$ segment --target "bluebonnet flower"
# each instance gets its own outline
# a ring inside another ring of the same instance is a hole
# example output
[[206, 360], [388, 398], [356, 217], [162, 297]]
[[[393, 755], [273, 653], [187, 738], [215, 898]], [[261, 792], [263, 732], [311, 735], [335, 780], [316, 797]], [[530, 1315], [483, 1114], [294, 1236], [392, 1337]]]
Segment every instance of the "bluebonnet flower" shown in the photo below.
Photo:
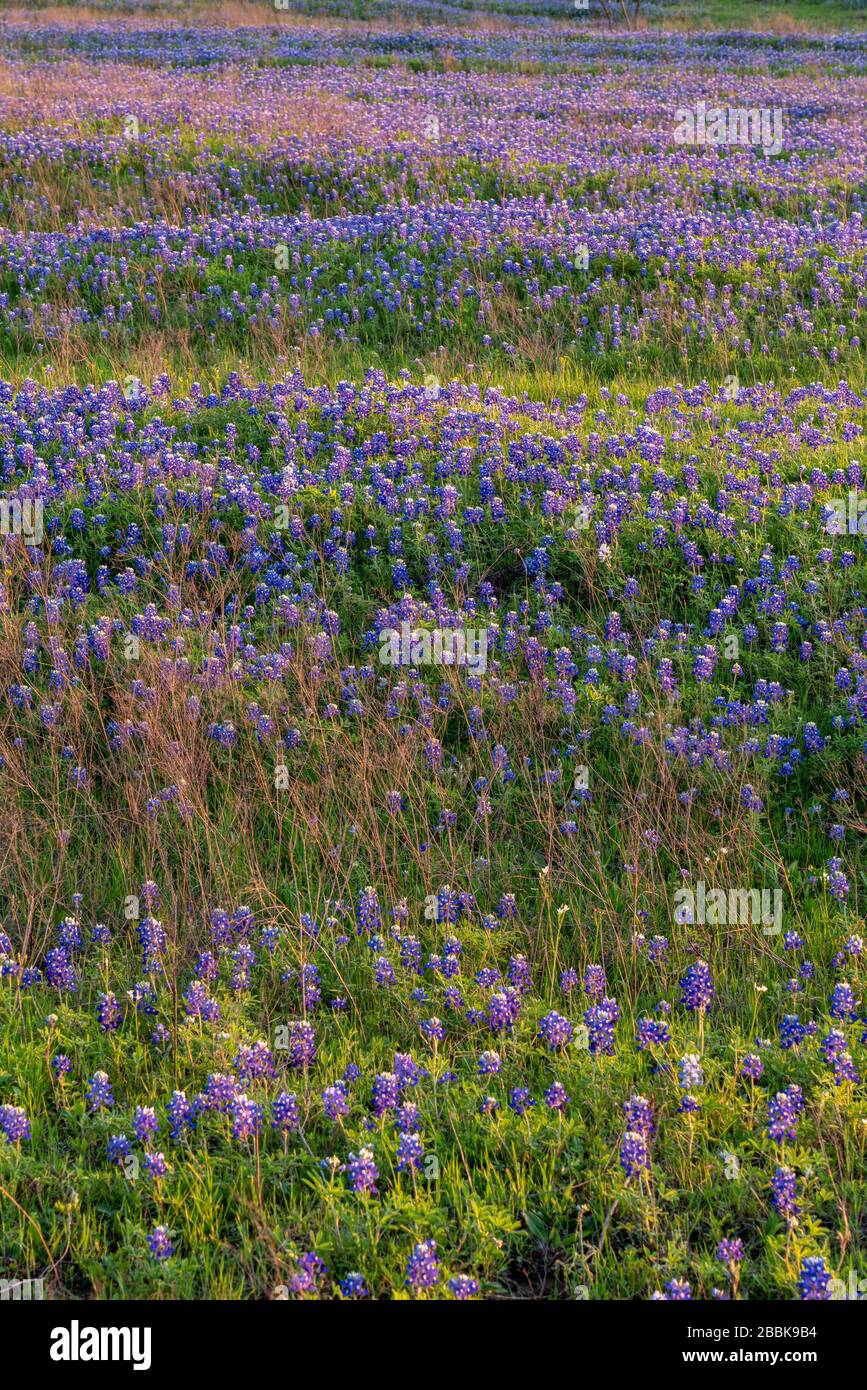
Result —
[[437, 1252], [437, 1242], [432, 1239], [416, 1244], [407, 1264], [406, 1283], [415, 1292], [433, 1287], [439, 1282], [441, 1275]]
[[393, 966], [387, 957], [381, 956], [374, 961], [374, 975], [376, 986], [383, 989], [390, 988], [396, 984], [397, 980], [396, 974]]
[[848, 900], [850, 886], [843, 868], [842, 860], [837, 857], [833, 857], [827, 861], [828, 869], [828, 886], [831, 897], [837, 901], [844, 903]]
[[521, 1012], [522, 1004], [521, 997], [518, 991], [511, 987], [493, 992], [489, 999], [486, 1011], [486, 1016], [489, 1028], [492, 1033], [510, 1035]]
[[831, 1029], [823, 1038], [820, 1045], [820, 1050], [826, 1062], [832, 1063], [837, 1056], [846, 1050], [847, 1042], [845, 1034], [839, 1030]]
[[163, 1152], [149, 1152], [144, 1155], [143, 1161], [145, 1169], [149, 1176], [158, 1180], [165, 1176], [168, 1170], [168, 1166]]
[[806, 1028], [800, 1021], [797, 1015], [786, 1015], [780, 1025], [780, 1045], [782, 1050], [789, 1050], [799, 1046], [806, 1036]]
[[364, 1147], [356, 1154], [350, 1152], [347, 1168], [349, 1175], [349, 1182], [352, 1190], [358, 1193], [369, 1193], [375, 1196], [378, 1192], [377, 1183], [379, 1175], [372, 1148]]
[[314, 1029], [312, 1024], [302, 1021], [295, 1021], [289, 1024], [288, 1053], [288, 1066], [294, 1070], [300, 1070], [314, 1065], [316, 1061], [317, 1051]]
[[629, 1100], [624, 1103], [623, 1107], [626, 1119], [627, 1130], [637, 1131], [649, 1137], [655, 1132], [655, 1125], [652, 1103], [645, 1097], [634, 1092]]
[[297, 1294], [304, 1294], [316, 1292], [321, 1285], [327, 1272], [327, 1267], [322, 1259], [312, 1251], [301, 1253], [295, 1263], [295, 1269], [290, 1277], [288, 1286], [290, 1291]]
[[857, 1016], [858, 1005], [851, 987], [846, 981], [842, 981], [835, 985], [831, 998], [829, 1011], [832, 1018], [844, 1020], [852, 1019]]
[[369, 1291], [363, 1275], [357, 1272], [351, 1272], [338, 1282], [343, 1298], [352, 1299], [360, 1299], [369, 1297]]
[[0, 1105], [0, 1130], [4, 1134], [7, 1144], [11, 1145], [31, 1138], [31, 1127], [29, 1119], [24, 1109], [9, 1104]]
[[591, 1054], [614, 1055], [614, 1030], [618, 1015], [617, 1007], [613, 1000], [603, 999], [601, 1003], [592, 1006], [583, 1014], [583, 1020], [588, 1032], [588, 1045]]
[[217, 1022], [220, 1016], [220, 1008], [218, 1003], [209, 996], [206, 986], [201, 980], [193, 980], [183, 995], [186, 1016], [190, 1018], [200, 1017], [207, 1022]]
[[300, 1109], [297, 1097], [294, 1093], [282, 1092], [275, 1097], [272, 1107], [272, 1127], [286, 1134], [300, 1130]]
[[138, 924], [137, 931], [142, 951], [143, 963], [143, 968], [146, 974], [157, 974], [163, 969], [162, 958], [167, 942], [166, 934], [160, 922], [151, 916], [147, 916]]
[[598, 999], [603, 996], [607, 987], [606, 975], [602, 966], [590, 964], [586, 967], [583, 979], [583, 990], [591, 999]]
[[160, 1261], [170, 1258], [174, 1252], [173, 1244], [168, 1229], [162, 1225], [157, 1225], [147, 1239], [148, 1245], [154, 1258]]
[[800, 1213], [800, 1207], [797, 1200], [798, 1195], [796, 1176], [793, 1170], [786, 1166], [778, 1166], [771, 1180], [771, 1185], [774, 1206], [778, 1214], [790, 1221]]
[[638, 1130], [628, 1130], [623, 1137], [620, 1149], [620, 1162], [627, 1179], [637, 1176], [650, 1169], [650, 1163], [647, 1145], [646, 1133]]
[[424, 1153], [423, 1146], [415, 1133], [401, 1133], [399, 1137], [396, 1160], [398, 1171], [407, 1171], [421, 1168]]
[[449, 1279], [448, 1284], [449, 1289], [455, 1299], [462, 1301], [470, 1300], [478, 1296], [480, 1289], [479, 1281], [469, 1275], [458, 1275]]
[[77, 992], [78, 986], [78, 977], [66, 951], [58, 946], [47, 952], [45, 962], [45, 978], [48, 985], [61, 991]]
[[684, 1279], [675, 1278], [667, 1282], [664, 1286], [665, 1292], [664, 1297], [666, 1301], [688, 1301], [692, 1299], [692, 1292], [690, 1284]]
[[115, 1102], [112, 1085], [105, 1071], [98, 1070], [88, 1082], [88, 1100], [91, 1111], [95, 1112], [101, 1109], [114, 1107]]
[[181, 1137], [185, 1129], [193, 1129], [196, 1123], [194, 1107], [187, 1099], [185, 1092], [175, 1090], [168, 1103], [167, 1112], [170, 1123], [170, 1133], [172, 1138], [176, 1140]]
[[196, 1105], [199, 1110], [207, 1112], [212, 1111], [223, 1114], [228, 1113], [231, 1104], [237, 1093], [237, 1082], [235, 1077], [220, 1073], [210, 1073], [207, 1078], [204, 1090], [196, 1097]]
[[565, 1087], [558, 1081], [554, 1081], [544, 1093], [544, 1097], [546, 1104], [550, 1109], [561, 1112], [570, 1101], [570, 1097], [567, 1093]]
[[382, 919], [378, 896], [375, 889], [371, 887], [366, 887], [359, 896], [357, 913], [360, 930], [364, 930], [369, 934], [379, 931], [382, 925]]
[[689, 1090], [703, 1086], [704, 1078], [701, 1060], [697, 1054], [687, 1054], [679, 1061], [679, 1075], [680, 1085], [683, 1090]]
[[538, 1036], [546, 1043], [550, 1051], [553, 1052], [568, 1045], [572, 1041], [573, 1032], [571, 1023], [555, 1011], [551, 1011], [541, 1019]]
[[130, 1142], [126, 1135], [111, 1136], [107, 1144], [106, 1151], [108, 1161], [114, 1165], [123, 1166], [126, 1160], [132, 1152]]
[[481, 1054], [478, 1060], [478, 1071], [480, 1075], [485, 1076], [498, 1074], [501, 1070], [502, 1065], [499, 1053], [491, 1050], [487, 1050]]
[[339, 1081], [333, 1085], [325, 1088], [322, 1093], [323, 1106], [326, 1117], [330, 1120], [338, 1120], [349, 1113], [348, 1090], [345, 1082]]
[[263, 1040], [259, 1040], [250, 1045], [242, 1045], [239, 1049], [233, 1062], [235, 1070], [240, 1078], [246, 1081], [252, 1081], [271, 1078], [276, 1074], [275, 1064], [268, 1045]]
[[136, 1136], [142, 1144], [149, 1145], [150, 1141], [159, 1131], [159, 1121], [153, 1108], [138, 1106], [135, 1111], [133, 1122], [133, 1129]]
[[511, 1090], [509, 1098], [509, 1106], [517, 1115], [523, 1115], [536, 1103], [528, 1089], [524, 1087], [516, 1087]]
[[382, 1116], [388, 1109], [396, 1109], [400, 1103], [400, 1092], [401, 1088], [400, 1079], [395, 1072], [377, 1074], [373, 1081], [372, 1100], [374, 1112], [377, 1116]]
[[738, 1238], [722, 1239], [717, 1245], [716, 1259], [724, 1265], [738, 1264], [744, 1259], [744, 1249], [742, 1240]]
[[831, 1280], [831, 1273], [826, 1269], [823, 1257], [814, 1256], [804, 1258], [801, 1263], [798, 1284], [801, 1299], [805, 1301], [825, 1301], [831, 1298], [830, 1284]]
[[415, 1087], [421, 1078], [422, 1071], [409, 1053], [394, 1053], [394, 1073], [397, 1077], [401, 1089]]
[[799, 1085], [792, 1084], [784, 1091], [778, 1092], [768, 1100], [768, 1132], [771, 1139], [781, 1144], [786, 1138], [794, 1139], [797, 1122], [804, 1108], [803, 1093]]
[[708, 1008], [714, 997], [714, 987], [708, 965], [703, 961], [698, 961], [688, 967], [680, 982], [681, 994], [681, 1002], [689, 1011], [703, 1011]]
[[844, 1051], [837, 1054], [833, 1061], [833, 1071], [836, 1086], [840, 1086], [847, 1082], [858, 1084], [860, 1080], [860, 1074], [850, 1052]]
[[636, 1038], [637, 1047], [639, 1051], [644, 1051], [655, 1045], [664, 1045], [671, 1041], [671, 1034], [669, 1028], [664, 1022], [647, 1017], [639, 1019]]
[[741, 1075], [754, 1081], [759, 1080], [763, 1073], [764, 1065], [760, 1057], [756, 1054], [748, 1054], [744, 1059], [741, 1065], [740, 1072]]
[[420, 1129], [420, 1112], [418, 1106], [410, 1102], [402, 1104], [394, 1113], [394, 1125], [399, 1132], [414, 1133]]

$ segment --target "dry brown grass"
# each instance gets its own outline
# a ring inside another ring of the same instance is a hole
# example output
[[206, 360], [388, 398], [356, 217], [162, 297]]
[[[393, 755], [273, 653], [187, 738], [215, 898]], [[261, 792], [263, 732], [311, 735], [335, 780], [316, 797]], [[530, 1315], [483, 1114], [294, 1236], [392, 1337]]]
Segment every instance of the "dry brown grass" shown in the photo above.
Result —
[[773, 10], [766, 13], [757, 13], [753, 18], [751, 27], [758, 32], [767, 32], [782, 35], [787, 35], [810, 32], [810, 26], [806, 23], [797, 19], [786, 11], [778, 10]]
[[[210, 26], [230, 28], [274, 28], [334, 31], [387, 32], [395, 26], [385, 18], [366, 20], [334, 16], [314, 16], [276, 10], [268, 5], [247, 3], [243, 0], [209, 0], [208, 4], [189, 4], [159, 12], [143, 11], [137, 14], [118, 14], [90, 5], [55, 5], [42, 7], [37, 11], [16, 4], [2, 11], [3, 18], [20, 23], [47, 23], [73, 27], [86, 23], [113, 24], [120, 27], [153, 28]], [[473, 24], [473, 28], [490, 27], [492, 31], [500, 27], [491, 17], [484, 17], [491, 23]]]

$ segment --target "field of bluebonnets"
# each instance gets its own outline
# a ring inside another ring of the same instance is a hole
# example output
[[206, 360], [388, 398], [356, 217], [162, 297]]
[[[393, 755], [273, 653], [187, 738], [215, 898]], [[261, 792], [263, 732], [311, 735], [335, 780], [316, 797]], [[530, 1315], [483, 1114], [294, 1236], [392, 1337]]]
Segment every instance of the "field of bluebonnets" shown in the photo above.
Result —
[[[867, 372], [867, 42], [855, 8], [848, 30], [609, 31], [554, 4], [396, 7], [322, 4], [188, 17], [148, 4], [7, 14], [0, 22], [0, 464], [3, 494], [0, 634], [0, 1277], [55, 1297], [769, 1299], [863, 1298], [867, 1277], [863, 798], [867, 731]], [[702, 104], [767, 116], [736, 144], [675, 136]]]

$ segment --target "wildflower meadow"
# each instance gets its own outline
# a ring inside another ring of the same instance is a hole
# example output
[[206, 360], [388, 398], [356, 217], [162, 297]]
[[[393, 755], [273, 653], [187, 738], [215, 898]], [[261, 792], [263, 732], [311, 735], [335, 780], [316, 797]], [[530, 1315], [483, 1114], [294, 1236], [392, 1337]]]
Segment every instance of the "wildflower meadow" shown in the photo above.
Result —
[[0, 1309], [9, 1301], [610, 1301], [798, 1304], [867, 1299], [867, 1000], [865, 992], [867, 697], [867, 4], [701, 0], [259, 0], [93, 0], [0, 10]]

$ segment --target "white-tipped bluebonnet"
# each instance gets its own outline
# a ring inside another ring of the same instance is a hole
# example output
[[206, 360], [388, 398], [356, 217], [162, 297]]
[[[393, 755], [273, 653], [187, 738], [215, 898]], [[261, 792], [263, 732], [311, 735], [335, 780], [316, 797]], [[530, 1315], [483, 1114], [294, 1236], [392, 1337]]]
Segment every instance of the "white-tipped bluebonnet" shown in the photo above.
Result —
[[242, 1094], [235, 1096], [230, 1106], [230, 1112], [232, 1119], [232, 1135], [237, 1140], [247, 1140], [256, 1136], [260, 1133], [262, 1120], [262, 1109], [260, 1105], [248, 1096]]
[[549, 1050], [553, 1052], [565, 1047], [572, 1041], [573, 1031], [571, 1023], [564, 1017], [555, 1011], [550, 1011], [540, 1021], [538, 1037], [547, 1044]]
[[112, 1084], [104, 1071], [98, 1070], [88, 1082], [88, 1093], [87, 1098], [91, 1111], [95, 1112], [101, 1109], [114, 1107], [115, 1101]]
[[798, 1196], [796, 1174], [789, 1166], [778, 1166], [771, 1180], [771, 1185], [774, 1206], [778, 1214], [791, 1221], [800, 1213], [800, 1207], [797, 1200]]
[[544, 1093], [544, 1100], [549, 1109], [560, 1111], [564, 1110], [566, 1106], [570, 1102], [571, 1098], [567, 1092], [565, 1087], [560, 1081], [554, 1081], [547, 1089]]
[[298, 1131], [301, 1123], [300, 1109], [297, 1097], [294, 1093], [282, 1092], [275, 1097], [272, 1107], [272, 1127], [285, 1134]]
[[477, 1297], [480, 1291], [479, 1281], [471, 1276], [465, 1275], [458, 1275], [449, 1279], [448, 1286], [454, 1298], [460, 1301], [466, 1301]]
[[9, 1145], [31, 1139], [31, 1128], [30, 1121], [24, 1109], [9, 1104], [5, 1104], [0, 1107], [0, 1129]]
[[405, 1283], [416, 1292], [433, 1287], [439, 1282], [441, 1275], [437, 1252], [437, 1242], [432, 1239], [416, 1244], [408, 1260]]
[[141, 1143], [149, 1145], [151, 1140], [158, 1132], [160, 1127], [158, 1118], [153, 1107], [147, 1107], [138, 1106], [134, 1112], [133, 1129], [136, 1136]]
[[805, 1301], [824, 1301], [832, 1299], [830, 1285], [832, 1276], [825, 1266], [824, 1258], [817, 1256], [803, 1258], [801, 1263], [798, 1282], [800, 1298]]
[[350, 1272], [339, 1281], [339, 1286], [344, 1299], [363, 1299], [369, 1297], [370, 1293], [363, 1275], [358, 1272]]
[[796, 1136], [796, 1124], [804, 1108], [804, 1099], [801, 1087], [793, 1083], [784, 1091], [778, 1092], [768, 1100], [768, 1132], [771, 1139], [780, 1144], [787, 1138], [793, 1140]]
[[636, 1130], [630, 1130], [625, 1133], [621, 1142], [620, 1153], [620, 1162], [627, 1179], [638, 1176], [643, 1172], [651, 1170], [647, 1144], [646, 1133]]
[[680, 982], [681, 994], [681, 1002], [688, 1010], [703, 1012], [708, 1008], [714, 997], [714, 987], [709, 968], [706, 962], [699, 960], [688, 967]]
[[155, 1227], [153, 1231], [148, 1235], [147, 1240], [151, 1253], [155, 1259], [162, 1261], [171, 1257], [174, 1252], [173, 1244], [168, 1230], [165, 1226], [161, 1225]]
[[396, 1159], [396, 1164], [398, 1171], [408, 1171], [420, 1169], [424, 1158], [424, 1150], [418, 1135], [414, 1133], [404, 1132], [399, 1135]]
[[511, 1091], [509, 1097], [509, 1108], [515, 1113], [519, 1115], [524, 1115], [532, 1107], [536, 1104], [528, 1088], [524, 1087], [514, 1087]]
[[296, 1294], [302, 1295], [316, 1292], [322, 1284], [327, 1273], [327, 1267], [325, 1263], [315, 1252], [307, 1251], [297, 1257], [294, 1270], [290, 1277], [288, 1286], [290, 1291]]
[[350, 1153], [347, 1165], [350, 1186], [356, 1193], [369, 1193], [375, 1196], [378, 1192], [377, 1183], [379, 1175], [372, 1148], [364, 1147], [357, 1153]]

